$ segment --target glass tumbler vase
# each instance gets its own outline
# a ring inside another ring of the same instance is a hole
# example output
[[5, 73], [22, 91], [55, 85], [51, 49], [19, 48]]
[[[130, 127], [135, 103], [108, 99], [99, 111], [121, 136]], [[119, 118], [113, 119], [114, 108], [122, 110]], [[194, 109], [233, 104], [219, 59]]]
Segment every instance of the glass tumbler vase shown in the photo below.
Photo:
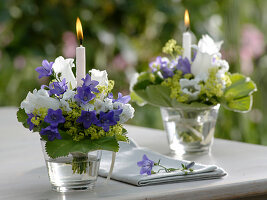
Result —
[[178, 154], [182, 155], [196, 153], [200, 153], [205, 154], [209, 153], [211, 145], [213, 141], [215, 128], [220, 104], [216, 104], [218, 105], [212, 107], [198, 108], [169, 108], [161, 107], [161, 112], [165, 130], [167, 134], [167, 137], [170, 149], [174, 154]]
[[55, 159], [52, 158], [46, 153], [45, 146], [46, 141], [42, 140], [41, 139], [41, 143], [45, 161], [46, 163], [49, 179], [51, 184], [52, 190], [59, 192], [65, 192], [87, 190], [93, 190], [97, 179], [100, 163], [102, 152], [101, 150], [92, 151], [87, 154], [75, 152], [69, 154], [68, 156], [55, 158]]

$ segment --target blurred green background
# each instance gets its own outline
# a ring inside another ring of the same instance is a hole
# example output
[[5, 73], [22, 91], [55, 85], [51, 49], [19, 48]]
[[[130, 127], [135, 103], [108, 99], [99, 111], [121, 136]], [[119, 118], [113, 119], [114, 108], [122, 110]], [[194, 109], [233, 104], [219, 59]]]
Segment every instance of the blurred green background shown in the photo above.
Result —
[[[266, 77], [267, 69], [266, 43], [267, 25], [267, 1], [261, 0], [180, 0], [65, 0], [0, 0], [0, 106], [18, 106], [29, 91], [39, 87], [48, 80], [39, 80], [35, 68], [41, 65], [41, 60], [46, 59], [52, 61], [59, 55], [66, 57], [75, 57], [75, 48], [77, 44], [75, 28], [76, 17], [79, 16], [82, 22], [85, 37], [84, 44], [87, 52], [87, 70], [92, 68], [107, 69], [110, 78], [116, 81], [115, 89], [125, 94], [129, 93], [129, 81], [135, 71], [140, 71], [148, 69], [148, 63], [159, 54], [161, 54], [161, 48], [168, 39], [174, 38], [181, 44], [182, 34], [184, 30], [183, 17], [185, 8], [189, 9], [191, 24], [191, 30], [197, 40], [203, 34], [208, 33], [216, 40], [224, 40], [222, 52], [224, 58], [228, 60], [230, 65], [230, 72], [241, 72], [251, 77], [257, 83], [258, 91], [254, 96], [254, 104], [251, 112], [244, 114], [234, 113], [221, 108], [216, 130], [216, 137], [267, 145], [267, 107], [265, 103], [267, 99], [267, 81]], [[129, 122], [136, 125], [158, 128], [163, 128], [159, 109], [148, 105], [141, 107], [134, 105], [136, 109], [135, 118]]]

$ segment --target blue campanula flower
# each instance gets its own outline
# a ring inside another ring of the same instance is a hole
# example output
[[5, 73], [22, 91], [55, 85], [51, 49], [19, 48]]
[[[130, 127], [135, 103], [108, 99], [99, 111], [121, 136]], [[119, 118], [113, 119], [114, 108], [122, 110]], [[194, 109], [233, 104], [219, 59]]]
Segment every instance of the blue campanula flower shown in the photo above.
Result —
[[137, 163], [138, 166], [141, 167], [140, 173], [141, 175], [146, 173], [147, 175], [151, 175], [151, 172], [154, 165], [154, 161], [150, 160], [145, 154], [143, 156], [143, 160], [138, 162]]
[[186, 165], [185, 166], [186, 169], [188, 169], [192, 168], [195, 164], [195, 162], [191, 162]]
[[95, 110], [91, 111], [86, 111], [82, 110], [81, 115], [76, 121], [78, 123], [82, 123], [85, 129], [88, 129], [92, 124], [96, 124], [98, 120], [96, 116], [96, 112]]
[[48, 108], [48, 113], [44, 119], [45, 122], [50, 123], [51, 126], [56, 127], [57, 127], [59, 123], [64, 123], [65, 121], [65, 119], [62, 114], [62, 110], [61, 109], [55, 110], [54, 110], [50, 108], [49, 110]]
[[48, 127], [42, 129], [40, 132], [41, 135], [46, 135], [48, 136], [48, 140], [51, 141], [52, 141], [56, 138], [58, 139], [62, 139], [61, 135], [59, 133], [57, 128], [52, 126], [48, 126]]
[[158, 67], [159, 65], [160, 67], [160, 61], [161, 57], [157, 57], [156, 60], [149, 63], [149, 66], [152, 72], [152, 73], [156, 71], [157, 71]]
[[153, 72], [157, 71], [159, 68], [164, 67], [168, 67], [169, 63], [169, 59], [165, 57], [162, 58], [161, 56], [158, 56], [155, 61], [149, 63], [149, 66], [152, 71]]
[[115, 114], [114, 111], [110, 111], [106, 113], [102, 111], [100, 111], [99, 118], [99, 119], [95, 125], [100, 126], [98, 127], [102, 127], [105, 132], [109, 131], [109, 127], [117, 124], [117, 121], [115, 121], [119, 118], [113, 114]]
[[130, 95], [123, 96], [122, 93], [119, 92], [118, 94], [118, 98], [116, 99], [115, 100], [112, 93], [110, 93], [108, 94], [108, 98], [111, 99], [112, 99], [113, 104], [115, 102], [119, 102], [124, 104], [128, 103], [131, 99]]
[[176, 67], [178, 63], [178, 59], [180, 58], [174, 58], [176, 59], [172, 59], [170, 62], [169, 66], [171, 69], [176, 68]]
[[50, 96], [54, 94], [58, 96], [60, 96], [60, 95], [65, 93], [68, 88], [67, 83], [66, 85], [66, 80], [65, 78], [60, 82], [53, 82], [49, 84], [49, 87], [45, 85], [42, 85], [41, 88], [43, 89], [47, 88], [49, 89], [48, 94], [49, 92], [49, 96]]
[[172, 69], [167, 66], [166, 67], [164, 66], [165, 67], [161, 66], [160, 69], [163, 77], [165, 78], [172, 77], [174, 74], [173, 69]]
[[86, 104], [90, 101], [96, 97], [96, 96], [93, 92], [99, 93], [99, 91], [96, 87], [99, 83], [98, 81], [92, 80], [91, 81], [91, 77], [88, 73], [85, 78], [82, 79], [84, 82], [82, 86], [77, 88], [77, 93], [74, 97], [78, 103]]
[[96, 95], [92, 93], [91, 89], [89, 88], [91, 87], [84, 86], [82, 87], [78, 87], [77, 89], [77, 93], [74, 97], [74, 99], [78, 102], [83, 104], [87, 104], [90, 101], [96, 97]]
[[180, 57], [178, 60], [178, 62], [177, 67], [176, 65], [177, 70], [181, 70], [183, 73], [184, 74], [191, 73], [191, 65], [189, 60], [187, 59], [189, 58], [184, 58]]
[[117, 110], [113, 110], [114, 112], [114, 119], [115, 121], [119, 121], [120, 120], [120, 116], [123, 111], [123, 109], [120, 109], [120, 106]]
[[50, 95], [54, 94], [58, 96], [65, 93], [68, 88], [67, 83], [66, 85], [66, 80], [65, 78], [60, 82], [54, 82], [49, 85], [50, 93]]
[[99, 83], [98, 81], [92, 80], [91, 81], [91, 77], [88, 73], [85, 78], [85, 79], [83, 78], [82, 80], [84, 81], [83, 86], [84, 87], [89, 87], [92, 92], [100, 93], [99, 92], [99, 91], [96, 87]]
[[34, 127], [34, 125], [31, 121], [31, 120], [34, 116], [34, 114], [30, 113], [32, 114], [27, 114], [28, 116], [27, 123], [29, 126], [29, 130], [31, 131]]
[[107, 97], [110, 99], [112, 99], [112, 102], [116, 101], [115, 100], [113, 94], [114, 93], [109, 93]]
[[52, 62], [48, 62], [47, 60], [43, 60], [42, 62], [42, 66], [36, 68], [35, 70], [39, 73], [39, 77], [38, 77], [39, 79], [43, 77], [46, 77], [52, 75], [53, 71], [52, 67], [54, 63]]

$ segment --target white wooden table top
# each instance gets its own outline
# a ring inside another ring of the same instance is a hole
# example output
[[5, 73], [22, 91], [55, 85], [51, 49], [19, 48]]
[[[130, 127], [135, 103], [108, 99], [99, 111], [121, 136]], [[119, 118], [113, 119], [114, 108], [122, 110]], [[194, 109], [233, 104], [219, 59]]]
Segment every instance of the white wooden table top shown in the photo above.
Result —
[[[224, 140], [216, 139], [213, 146], [211, 155], [198, 157], [192, 156], [184, 159], [190, 159], [205, 164], [214, 164], [219, 166], [226, 170], [228, 175], [221, 179], [197, 181], [193, 182], [163, 184], [151, 186], [139, 187], [111, 180], [107, 185], [101, 177], [97, 181], [95, 192], [76, 192], [63, 194], [51, 191], [50, 186], [40, 145], [38, 134], [30, 132], [24, 128], [17, 122], [15, 113], [17, 108], [0, 108], [0, 199], [51, 200], [115, 199], [200, 199], [224, 199], [232, 197], [238, 197], [250, 195], [267, 194], [267, 147]], [[168, 154], [167, 140], [164, 132], [160, 130], [131, 126], [126, 126], [129, 132], [129, 136], [135, 140], [139, 146], [143, 146], [164, 154]]]

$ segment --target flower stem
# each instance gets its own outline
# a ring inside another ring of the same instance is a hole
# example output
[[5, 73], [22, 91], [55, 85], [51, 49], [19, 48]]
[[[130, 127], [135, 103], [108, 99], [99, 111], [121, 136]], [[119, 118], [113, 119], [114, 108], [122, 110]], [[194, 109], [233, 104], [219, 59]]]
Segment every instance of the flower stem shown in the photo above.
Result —
[[157, 166], [164, 168], [163, 169], [159, 169], [159, 170], [158, 173], [159, 171], [164, 169], [166, 172], [169, 172], [168, 168], [165, 167], [159, 164]]
[[74, 152], [76, 153], [71, 153], [73, 157], [72, 164], [72, 168], [73, 174], [81, 174], [86, 173], [87, 169], [88, 157], [86, 154], [80, 153], [78, 153]]
[[110, 180], [114, 167], [116, 156], [116, 152], [112, 152], [112, 160], [109, 173], [107, 177], [106, 182], [108, 182]]

